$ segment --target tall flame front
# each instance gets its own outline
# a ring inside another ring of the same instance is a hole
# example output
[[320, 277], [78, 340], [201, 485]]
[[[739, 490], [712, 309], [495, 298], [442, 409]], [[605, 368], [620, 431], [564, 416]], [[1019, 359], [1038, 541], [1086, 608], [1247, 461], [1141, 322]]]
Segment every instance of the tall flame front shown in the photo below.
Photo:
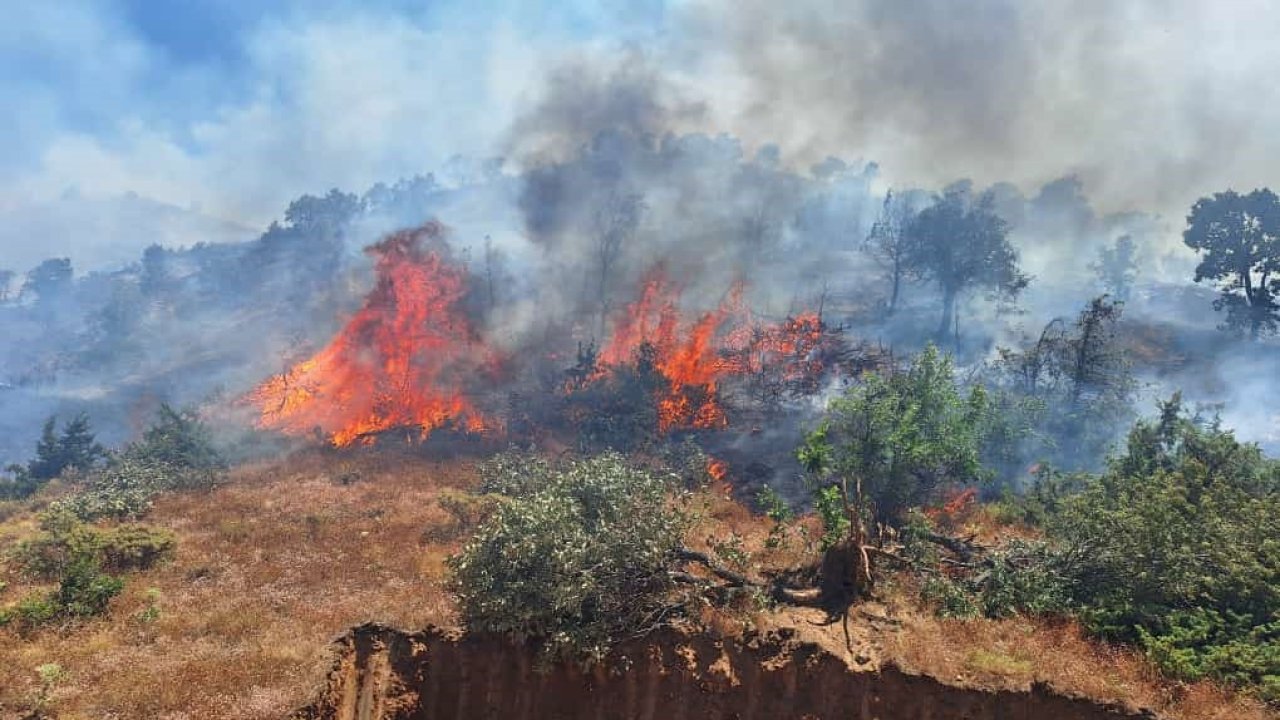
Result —
[[376, 283], [361, 307], [327, 346], [313, 356], [263, 383], [249, 397], [260, 410], [259, 426], [301, 436], [320, 430], [338, 447], [370, 439], [378, 433], [399, 428], [412, 428], [423, 437], [446, 424], [456, 424], [470, 431], [482, 431], [488, 423], [465, 394], [465, 384], [494, 363], [495, 357], [476, 335], [460, 306], [466, 288], [464, 270], [449, 263], [438, 240], [442, 228], [433, 224], [420, 229], [397, 233], [366, 250], [375, 258]]

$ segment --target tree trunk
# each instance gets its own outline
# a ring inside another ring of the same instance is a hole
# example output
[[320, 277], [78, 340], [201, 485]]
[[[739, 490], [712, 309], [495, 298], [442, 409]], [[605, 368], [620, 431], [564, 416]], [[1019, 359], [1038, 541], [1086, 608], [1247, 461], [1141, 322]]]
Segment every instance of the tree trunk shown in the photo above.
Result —
[[895, 257], [894, 262], [892, 276], [892, 288], [890, 301], [887, 310], [887, 315], [891, 315], [895, 312], [899, 298], [901, 278], [901, 261]]
[[944, 288], [943, 305], [943, 311], [937, 334], [939, 342], [945, 342], [953, 325], [955, 314], [955, 306], [957, 295], [956, 289]]

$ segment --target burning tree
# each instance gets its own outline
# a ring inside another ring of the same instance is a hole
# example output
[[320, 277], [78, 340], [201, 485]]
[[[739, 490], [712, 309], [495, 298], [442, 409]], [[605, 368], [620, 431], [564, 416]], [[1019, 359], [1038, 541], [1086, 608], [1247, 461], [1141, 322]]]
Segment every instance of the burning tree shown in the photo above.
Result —
[[469, 384], [493, 372], [498, 356], [482, 342], [462, 308], [466, 287], [464, 269], [450, 261], [440, 224], [433, 222], [416, 229], [396, 233], [365, 251], [375, 259], [376, 283], [361, 307], [323, 350], [260, 385], [249, 397], [260, 409], [259, 426], [301, 436], [319, 430], [336, 445], [344, 446], [396, 428], [413, 428], [421, 438], [443, 426], [455, 424], [475, 433], [492, 424], [477, 408], [468, 393]]

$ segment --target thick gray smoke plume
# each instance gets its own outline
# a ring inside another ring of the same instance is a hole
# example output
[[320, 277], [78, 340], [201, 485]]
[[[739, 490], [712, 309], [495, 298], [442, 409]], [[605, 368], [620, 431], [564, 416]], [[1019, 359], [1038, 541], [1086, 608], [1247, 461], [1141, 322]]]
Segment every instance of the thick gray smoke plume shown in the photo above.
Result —
[[1061, 3], [1014, 0], [852, 0], [782, 3], [765, 0], [706, 0], [688, 11], [690, 30], [682, 35], [698, 62], [693, 84], [707, 89], [712, 120], [751, 142], [778, 142], [788, 155], [811, 161], [836, 153], [876, 158], [894, 183], [940, 184], [964, 175], [986, 183], [1007, 180], [1029, 188], [1065, 174], [1077, 174], [1104, 211], [1139, 209], [1179, 217], [1197, 196], [1226, 187], [1250, 188], [1275, 182], [1275, 159], [1280, 153], [1280, 86], [1269, 80], [1277, 61], [1273, 42], [1280, 33], [1280, 10], [1264, 0], [1206, 4], [1195, 0]]

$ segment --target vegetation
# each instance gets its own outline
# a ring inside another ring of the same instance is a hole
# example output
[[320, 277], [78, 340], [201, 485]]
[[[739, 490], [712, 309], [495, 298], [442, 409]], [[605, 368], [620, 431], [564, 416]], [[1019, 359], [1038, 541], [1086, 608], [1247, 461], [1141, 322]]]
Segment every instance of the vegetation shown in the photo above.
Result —
[[[967, 483], [983, 479], [978, 453], [988, 409], [987, 394], [978, 386], [966, 394], [957, 387], [950, 359], [932, 346], [917, 356], [906, 370], [867, 376], [830, 404], [824, 422], [807, 437], [798, 454], [803, 465], [825, 487], [831, 477], [858, 480], [873, 516], [880, 522], [897, 525], [904, 521], [907, 509], [926, 503], [942, 485]], [[828, 505], [836, 500], [830, 490], [819, 490], [819, 509], [826, 493]]]
[[86, 472], [98, 465], [107, 455], [106, 450], [96, 441], [87, 416], [81, 413], [63, 425], [61, 433], [57, 433], [56, 416], [50, 416], [43, 425], [41, 436], [36, 445], [36, 456], [24, 466], [14, 465], [7, 468], [14, 477], [7, 481], [0, 480], [0, 499], [27, 497], [48, 481], [60, 476], [64, 471], [71, 470]]
[[1097, 469], [1115, 441], [1133, 418], [1132, 405], [1136, 384], [1129, 359], [1119, 340], [1123, 305], [1107, 296], [1093, 298], [1071, 325], [1058, 318], [1046, 325], [1035, 340], [1019, 350], [1002, 348], [990, 375], [995, 407], [983, 459], [1007, 482], [1032, 464], [1045, 462], [1062, 469]]
[[1126, 234], [1117, 238], [1112, 245], [1102, 247], [1099, 251], [1097, 261], [1089, 266], [1094, 271], [1106, 293], [1123, 303], [1129, 299], [1133, 284], [1137, 276], [1137, 246], [1132, 236]]
[[1265, 458], [1256, 446], [1241, 443], [1215, 422], [1187, 416], [1177, 396], [1163, 405], [1159, 420], [1139, 422], [1130, 434], [1125, 452], [1113, 460], [1109, 469], [1049, 517], [1049, 535], [1070, 558], [1070, 592], [1089, 626], [1104, 637], [1140, 644], [1166, 673], [1186, 679], [1209, 677], [1255, 687], [1266, 697], [1280, 702], [1280, 525], [1280, 464]]
[[974, 289], [987, 289], [1001, 295], [1016, 296], [1030, 281], [1018, 268], [1018, 253], [1007, 240], [1008, 224], [994, 211], [994, 197], [989, 192], [974, 198], [966, 184], [951, 187], [935, 203], [916, 214], [902, 230], [906, 243], [905, 262], [919, 277], [937, 284], [942, 296], [942, 314], [936, 334], [939, 340], [948, 339], [956, 330], [956, 307], [963, 294]]
[[192, 411], [177, 411], [164, 404], [157, 420], [144, 434], [140, 441], [130, 445], [110, 460], [106, 467], [90, 476], [84, 488], [67, 499], [56, 501], [55, 505], [66, 508], [82, 520], [89, 521], [101, 518], [127, 519], [140, 517], [148, 511], [155, 496], [164, 491], [187, 489], [207, 489], [216, 482], [225, 464], [213, 443], [209, 431]]
[[613, 643], [656, 626], [670, 610], [664, 594], [673, 586], [670, 576], [688, 519], [667, 497], [675, 488], [676, 480], [629, 467], [620, 455], [607, 454], [552, 471], [540, 463], [527, 466], [528, 481], [510, 485], [523, 491], [501, 506], [451, 562], [462, 615], [469, 627], [541, 641], [548, 656], [601, 658]]
[[1192, 207], [1183, 237], [1186, 245], [1202, 255], [1195, 272], [1195, 282], [1213, 281], [1217, 284], [1221, 294], [1214, 304], [1215, 310], [1227, 312], [1223, 328], [1246, 333], [1254, 340], [1277, 331], [1280, 312], [1277, 296], [1280, 292], [1280, 199], [1270, 189], [1257, 189], [1245, 195], [1229, 190], [1199, 200]]

